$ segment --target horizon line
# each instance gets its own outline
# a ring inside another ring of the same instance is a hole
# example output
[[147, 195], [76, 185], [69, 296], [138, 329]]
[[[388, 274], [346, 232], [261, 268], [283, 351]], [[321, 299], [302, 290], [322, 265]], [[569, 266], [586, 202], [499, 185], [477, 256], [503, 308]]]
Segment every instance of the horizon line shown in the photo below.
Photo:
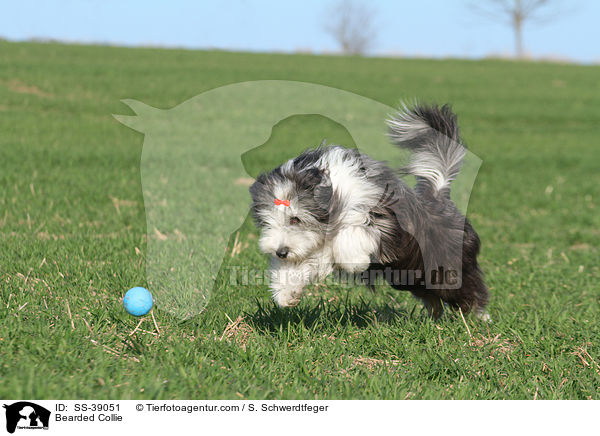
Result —
[[523, 58], [517, 58], [509, 53], [497, 53], [491, 52], [482, 56], [464, 56], [452, 54], [443, 55], [417, 54], [404, 53], [396, 51], [375, 51], [363, 54], [350, 54], [339, 51], [314, 50], [309, 47], [299, 47], [291, 50], [281, 49], [276, 50], [260, 49], [209, 47], [155, 43], [151, 42], [145, 43], [126, 43], [122, 42], [73, 40], [61, 38], [43, 37], [33, 37], [18, 39], [10, 38], [0, 35], [0, 42], [17, 43], [30, 43], [51, 44], [124, 48], [129, 48], [198, 51], [219, 51], [233, 53], [268, 54], [293, 55], [321, 56], [394, 59], [451, 60], [479, 61], [488, 60], [540, 63], [547, 63], [569, 65], [596, 66], [600, 65], [600, 59], [588, 61], [577, 60], [561, 54], [549, 54], [536, 56], [528, 54]]

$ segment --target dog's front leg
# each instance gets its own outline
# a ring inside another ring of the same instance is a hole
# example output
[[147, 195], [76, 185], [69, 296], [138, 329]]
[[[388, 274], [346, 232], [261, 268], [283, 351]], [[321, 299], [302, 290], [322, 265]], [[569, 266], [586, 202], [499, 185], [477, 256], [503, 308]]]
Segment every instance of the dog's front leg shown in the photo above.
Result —
[[371, 259], [371, 254], [375, 253], [378, 245], [378, 240], [374, 235], [362, 226], [347, 226], [340, 230], [333, 241], [333, 254], [336, 264], [346, 271], [353, 273], [365, 271], [369, 266]]
[[294, 307], [299, 303], [306, 286], [319, 280], [327, 276], [332, 270], [332, 266], [331, 262], [321, 258], [308, 260], [301, 263], [296, 263], [281, 261], [276, 258], [272, 258], [271, 263], [271, 281], [270, 286], [274, 301], [281, 307]]
[[271, 278], [270, 286], [274, 301], [281, 307], [293, 307], [297, 305], [305, 288], [311, 282], [311, 270], [302, 264], [296, 264], [289, 262], [284, 262], [272, 257], [270, 274]]

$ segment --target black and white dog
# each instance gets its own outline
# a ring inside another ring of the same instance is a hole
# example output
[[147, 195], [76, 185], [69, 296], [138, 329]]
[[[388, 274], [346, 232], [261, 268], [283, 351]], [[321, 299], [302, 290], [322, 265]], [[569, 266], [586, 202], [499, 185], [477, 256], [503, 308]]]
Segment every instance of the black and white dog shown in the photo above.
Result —
[[412, 151], [412, 159], [404, 171], [416, 177], [417, 183], [413, 190], [406, 184], [385, 163], [374, 160], [356, 150], [337, 146], [323, 146], [305, 152], [268, 173], [260, 175], [250, 189], [253, 215], [261, 233], [259, 244], [261, 250], [271, 256], [271, 287], [274, 300], [283, 308], [297, 305], [306, 286], [323, 279], [333, 271], [340, 270], [366, 277], [366, 284], [373, 285], [373, 272], [380, 273], [392, 287], [410, 291], [424, 303], [431, 317], [437, 318], [442, 315], [444, 303], [465, 313], [472, 312], [485, 319], [490, 319], [485, 310], [489, 295], [476, 259], [480, 246], [478, 235], [450, 199], [450, 183], [459, 173], [466, 151], [460, 140], [456, 117], [449, 107], [418, 105], [414, 107], [403, 106], [388, 122], [390, 139], [394, 144]]

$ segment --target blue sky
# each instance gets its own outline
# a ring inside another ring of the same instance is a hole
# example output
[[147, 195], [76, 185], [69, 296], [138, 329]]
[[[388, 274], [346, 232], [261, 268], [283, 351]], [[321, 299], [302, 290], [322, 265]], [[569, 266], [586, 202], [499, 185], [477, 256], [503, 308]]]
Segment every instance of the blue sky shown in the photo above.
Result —
[[[12, 40], [25, 40], [33, 38], [49, 38], [73, 42], [186, 47], [191, 48], [214, 48], [230, 50], [271, 51], [292, 52], [302, 50], [318, 53], [337, 51], [336, 43], [322, 30], [332, 1], [305, 0], [301, 1], [246, 0], [199, 1], [185, 0], [156, 1], [146, 0], [0, 0], [0, 37]], [[372, 54], [435, 57], [480, 57], [488, 55], [509, 55], [513, 49], [513, 38], [509, 27], [469, 12], [468, 0], [373, 0], [367, 2], [375, 12], [379, 30]], [[562, 11], [556, 19], [542, 25], [526, 26], [524, 32], [525, 49], [535, 57], [569, 58], [575, 61], [600, 63], [600, 0], [562, 0]]]

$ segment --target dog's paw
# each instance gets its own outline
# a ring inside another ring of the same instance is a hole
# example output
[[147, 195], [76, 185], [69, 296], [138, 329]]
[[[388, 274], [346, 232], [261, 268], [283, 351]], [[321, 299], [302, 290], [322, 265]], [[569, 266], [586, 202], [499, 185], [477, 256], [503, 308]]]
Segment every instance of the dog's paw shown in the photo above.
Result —
[[477, 318], [483, 322], [492, 323], [492, 319], [488, 312], [484, 310], [480, 310], [482, 311], [476, 311], [475, 314], [476, 318]]
[[344, 256], [345, 258], [339, 259], [337, 263], [341, 269], [350, 273], [358, 273], [364, 271], [369, 268], [370, 262], [370, 257], [367, 255], [363, 255], [361, 256], [354, 256], [356, 257]]
[[273, 300], [277, 303], [279, 307], [283, 308], [290, 307], [294, 307], [298, 305], [300, 301], [301, 297], [301, 293], [292, 291], [281, 291], [277, 292], [272, 290], [273, 294]]

